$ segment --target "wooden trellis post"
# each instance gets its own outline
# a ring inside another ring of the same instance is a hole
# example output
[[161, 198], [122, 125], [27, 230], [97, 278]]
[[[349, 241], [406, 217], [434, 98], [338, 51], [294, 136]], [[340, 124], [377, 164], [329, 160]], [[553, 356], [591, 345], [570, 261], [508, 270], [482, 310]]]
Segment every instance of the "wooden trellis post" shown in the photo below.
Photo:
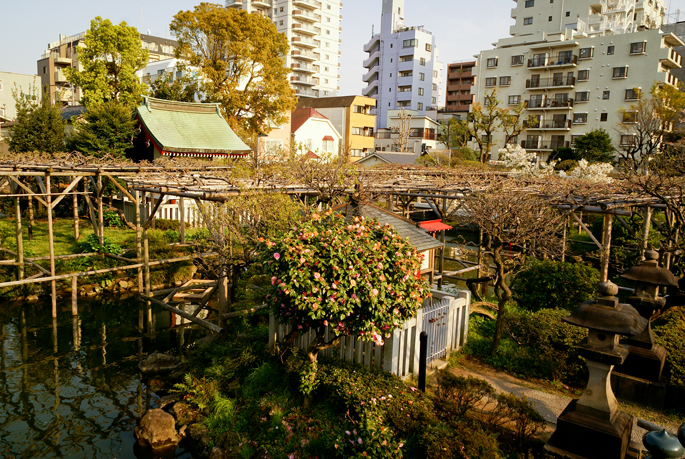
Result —
[[641, 260], [644, 260], [644, 254], [648, 247], [649, 236], [650, 232], [650, 226], [652, 215], [652, 210], [649, 205], [644, 207], [643, 212], [642, 240], [642, 242], [639, 255]]
[[[141, 206], [142, 205], [140, 192], [136, 190], [135, 192], [135, 209], [136, 231], [136, 257], [138, 262], [140, 262], [142, 255], [142, 229]], [[144, 286], [143, 275], [143, 271], [140, 267], [137, 269], [138, 291], [139, 293], [143, 293]]]
[[[72, 196], [73, 213], [74, 231], [74, 235], [75, 241], [79, 242], [78, 241], [80, 237], [79, 219], [78, 202], [77, 188], [75, 186]], [[77, 177], [73, 176], [71, 180], [77, 180]]]
[[[50, 275], [55, 277], [55, 262], [53, 225], [52, 208], [51, 179], [49, 170], [45, 175], [46, 208], [47, 212], [48, 226], [49, 262], [50, 264]], [[56, 280], [51, 280], [51, 293], [52, 313], [52, 317], [56, 319], [57, 313], [57, 305], [56, 284]]]
[[[20, 198], [18, 195], [15, 199], [15, 220], [16, 242], [17, 259], [18, 265], [17, 278], [20, 280], [24, 278], [25, 271], [24, 264], [24, 259], [23, 240], [21, 216]], [[17, 186], [12, 187], [16, 192], [20, 191]]]
[[179, 197], [178, 201], [180, 216], [180, 242], [181, 244], [185, 244], [186, 240], [185, 239], [185, 212], [184, 199], [183, 197]]
[[96, 192], [97, 206], [98, 228], [99, 226], [98, 239], [99, 243], [102, 247], [104, 244], [104, 221], [103, 204], [102, 199], [104, 191], [101, 172], [99, 170], [96, 174]]
[[602, 246], [600, 262], [600, 281], [605, 283], [608, 279], [608, 271], [610, 259], [610, 253], [611, 239], [613, 216], [611, 213], [605, 213], [604, 216], [603, 225]]

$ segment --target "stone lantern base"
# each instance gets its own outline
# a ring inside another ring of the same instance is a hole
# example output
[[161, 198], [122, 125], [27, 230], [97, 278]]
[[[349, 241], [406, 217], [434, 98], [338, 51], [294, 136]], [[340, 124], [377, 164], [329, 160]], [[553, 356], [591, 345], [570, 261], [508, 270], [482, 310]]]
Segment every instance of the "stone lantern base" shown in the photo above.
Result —
[[650, 348], [645, 348], [634, 345], [629, 345], [629, 353], [625, 361], [620, 365], [615, 366], [614, 371], [626, 375], [635, 377], [657, 383], [660, 381], [666, 357], [666, 351], [662, 346], [654, 345]]
[[572, 400], [558, 418], [556, 430], [545, 446], [546, 451], [564, 458], [585, 459], [615, 459], [638, 458], [641, 456], [629, 450], [633, 421], [633, 417], [624, 412], [617, 411], [612, 420], [604, 420], [577, 410], [577, 400]]
[[615, 394], [619, 399], [637, 403], [657, 409], [664, 409], [667, 385], [661, 381], [661, 377], [667, 352], [663, 347], [656, 345], [649, 349], [631, 345], [629, 354], [624, 363], [615, 367], [611, 377], [611, 385]]

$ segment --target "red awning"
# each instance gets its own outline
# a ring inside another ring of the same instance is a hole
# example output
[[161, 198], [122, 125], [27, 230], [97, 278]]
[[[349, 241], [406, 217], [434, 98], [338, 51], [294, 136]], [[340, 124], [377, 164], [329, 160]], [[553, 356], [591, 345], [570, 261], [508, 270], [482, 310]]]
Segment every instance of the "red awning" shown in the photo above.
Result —
[[322, 140], [325, 141], [332, 141], [335, 139], [331, 136], [329, 135], [325, 135], [327, 136], [324, 136]]
[[429, 232], [443, 231], [444, 230], [452, 229], [452, 227], [446, 224], [442, 223], [442, 220], [438, 219], [439, 220], [434, 220], [421, 222], [421, 228]]

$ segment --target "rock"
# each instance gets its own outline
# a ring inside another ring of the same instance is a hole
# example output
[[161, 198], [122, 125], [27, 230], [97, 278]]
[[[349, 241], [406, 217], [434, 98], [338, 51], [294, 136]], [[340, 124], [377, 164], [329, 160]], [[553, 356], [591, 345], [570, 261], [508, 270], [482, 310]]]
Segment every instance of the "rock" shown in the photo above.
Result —
[[186, 425], [180, 427], [178, 434], [183, 438], [186, 438], [187, 434], [187, 430], [188, 426]]
[[183, 365], [178, 368], [170, 373], [169, 375], [169, 379], [172, 380], [182, 380], [187, 372], [188, 374], [188, 370], [187, 366]]
[[174, 404], [171, 410], [171, 414], [175, 417], [177, 425], [181, 426], [190, 424], [195, 421], [198, 417], [197, 411], [193, 409], [190, 405], [181, 401]]
[[199, 347], [206, 347], [210, 345], [221, 336], [215, 332], [204, 337], [197, 340], [196, 340], [194, 344]]
[[129, 288], [130, 284], [129, 282], [125, 280], [120, 280], [118, 284], [120, 289], [124, 290]]
[[159, 408], [163, 408], [175, 402], [179, 401], [180, 397], [181, 398], [180, 394], [176, 393], [177, 394], [171, 394], [160, 397]]
[[29, 302], [35, 302], [39, 301], [39, 296], [35, 294], [30, 295], [26, 296], [26, 301]]
[[151, 378], [148, 382], [148, 387], [149, 385], [151, 391], [154, 392], [160, 392], [165, 386], [165, 382], [159, 379], [153, 378]]
[[188, 426], [186, 433], [191, 439], [195, 441], [199, 441], [203, 436], [207, 436], [208, 428], [203, 425], [199, 423], [195, 423]]
[[144, 373], [149, 374], [154, 374], [170, 372], [174, 370], [180, 366], [180, 360], [176, 357], [160, 353], [152, 353], [142, 362], [139, 365], [140, 370]]
[[226, 456], [225, 451], [224, 449], [217, 446], [216, 446], [212, 448], [210, 455], [210, 459], [224, 459]]
[[159, 450], [176, 447], [182, 438], [176, 433], [174, 418], [168, 413], [160, 409], [156, 408], [147, 411], [141, 420], [139, 426], [135, 427], [134, 434], [136, 438], [141, 446], [149, 445], [154, 450]]

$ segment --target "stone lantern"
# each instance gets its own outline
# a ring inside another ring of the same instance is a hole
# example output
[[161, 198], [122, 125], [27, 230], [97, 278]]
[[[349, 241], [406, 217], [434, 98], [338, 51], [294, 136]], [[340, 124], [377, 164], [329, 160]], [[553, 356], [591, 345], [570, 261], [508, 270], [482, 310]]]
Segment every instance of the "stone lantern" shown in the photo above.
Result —
[[[659, 287], [678, 287], [678, 279], [668, 270], [658, 266], [658, 252], [648, 249], [645, 253], [645, 260], [639, 265], [631, 267], [621, 277], [635, 282], [635, 291], [627, 300], [648, 322], [644, 330], [639, 334], [628, 339], [623, 343], [629, 346], [629, 355], [625, 362], [615, 369], [617, 373], [649, 381], [653, 383], [659, 383], [664, 365], [667, 350], [656, 344], [651, 327], [651, 320], [655, 315], [665, 309], [666, 299], [659, 296]], [[626, 397], [637, 401], [645, 402], [645, 394], [639, 391], [634, 397]], [[618, 385], [634, 387], [636, 382], [620, 381]]]
[[577, 345], [580, 355], [586, 359], [589, 372], [589, 379], [585, 390], [579, 399], [571, 401], [559, 417], [556, 429], [545, 447], [550, 452], [566, 457], [594, 459], [623, 459], [631, 456], [629, 449], [632, 426], [632, 416], [618, 410], [617, 401], [610, 384], [610, 376], [614, 366], [623, 363], [628, 355], [628, 348], [619, 342], [619, 335], [633, 336], [643, 331], [648, 322], [631, 305], [619, 303], [617, 296], [618, 287], [610, 282], [603, 282], [598, 285], [599, 297], [595, 300], [583, 302], [569, 317], [562, 319], [570, 324], [590, 329], [587, 338]]

